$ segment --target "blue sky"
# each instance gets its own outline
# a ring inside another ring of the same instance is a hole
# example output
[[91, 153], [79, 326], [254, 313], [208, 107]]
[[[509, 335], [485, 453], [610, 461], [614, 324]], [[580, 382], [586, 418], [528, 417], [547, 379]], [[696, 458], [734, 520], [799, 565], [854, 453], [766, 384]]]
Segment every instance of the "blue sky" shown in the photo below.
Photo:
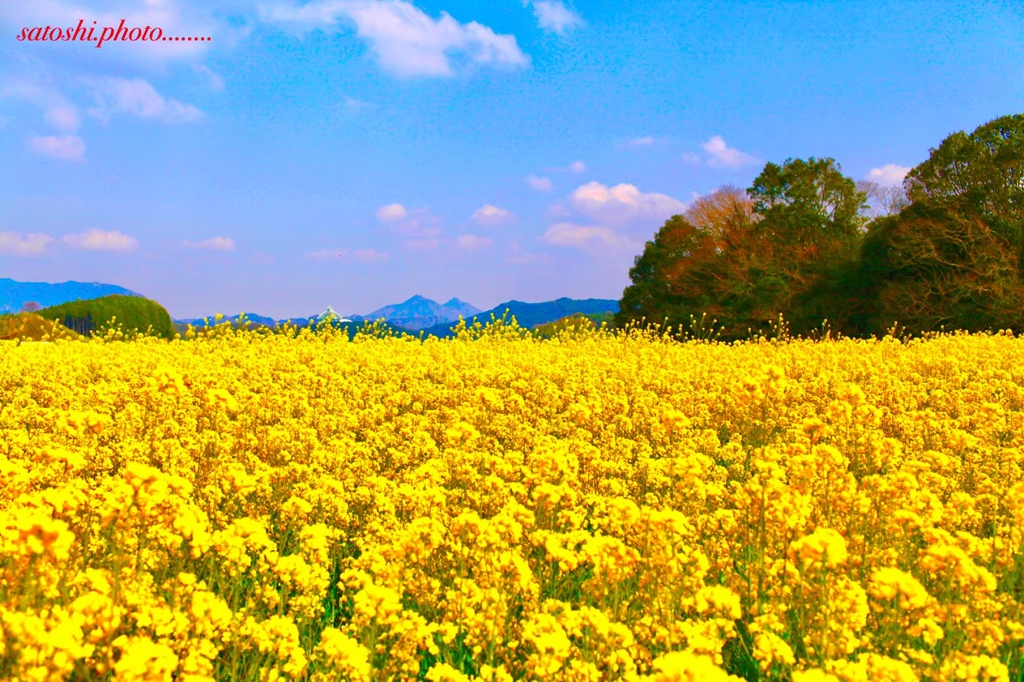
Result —
[[[896, 182], [948, 134], [1024, 109], [1024, 10], [1018, 2], [616, 2], [401, 0], [269, 0], [265, 2], [178, 0], [33, 0], [0, 2], [0, 276], [33, 281], [100, 281], [120, 284], [158, 300], [176, 317], [247, 311], [279, 317], [317, 313], [329, 304], [344, 313], [363, 313], [418, 293], [442, 301], [455, 296], [485, 309], [504, 301], [621, 296], [633, 258], [667, 218], [724, 183], [747, 187], [766, 162], [813, 156], [835, 158], [852, 178]], [[210, 36], [211, 42], [40, 42], [16, 40], [23, 28], [77, 25], [79, 18], [97, 26], [160, 26], [166, 36]]]

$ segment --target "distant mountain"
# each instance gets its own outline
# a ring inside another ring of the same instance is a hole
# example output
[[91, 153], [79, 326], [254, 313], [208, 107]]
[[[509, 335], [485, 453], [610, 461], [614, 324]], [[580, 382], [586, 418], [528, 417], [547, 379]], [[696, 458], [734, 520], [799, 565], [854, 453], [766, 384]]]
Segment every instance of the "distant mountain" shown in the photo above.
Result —
[[364, 316], [356, 315], [349, 316], [354, 321], [374, 321], [383, 317], [390, 325], [413, 331], [457, 321], [460, 315], [465, 317], [481, 313], [480, 309], [453, 297], [443, 305], [416, 294], [402, 303], [383, 307]]
[[[185, 325], [190, 324], [196, 327], [201, 326], [213, 325], [227, 321], [236, 324], [242, 315], [235, 315], [233, 316], [224, 316], [219, 321], [213, 316], [202, 318], [175, 319], [174, 323]], [[275, 319], [253, 313], [244, 313], [246, 320], [254, 326], [260, 325], [272, 327], [278, 323]]]
[[[546, 324], [577, 313], [585, 314], [614, 313], [619, 311], [619, 301], [610, 299], [582, 299], [559, 298], [553, 301], [534, 303], [527, 303], [513, 300], [499, 305], [490, 310], [471, 316], [465, 316], [467, 324], [471, 325], [475, 319], [484, 324], [488, 323], [492, 314], [499, 319], [508, 311], [510, 317], [514, 316], [520, 326], [529, 329], [542, 324]], [[442, 338], [452, 336], [451, 328], [455, 323], [443, 323], [424, 329], [424, 336], [433, 335]]]
[[[415, 335], [422, 330], [425, 336], [447, 337], [452, 335], [450, 330], [456, 323], [460, 315], [471, 325], [475, 318], [484, 324], [490, 321], [491, 314], [500, 319], [507, 309], [522, 327], [531, 328], [558, 320], [574, 314], [588, 315], [619, 312], [619, 301], [610, 299], [575, 299], [565, 298], [539, 303], [528, 303], [512, 300], [484, 312], [454, 297], [443, 305], [422, 296], [416, 295], [402, 303], [383, 307], [366, 315], [349, 315], [348, 320], [354, 324], [348, 325], [352, 334], [366, 323], [385, 318], [387, 327], [397, 333], [408, 332]], [[303, 327], [316, 324], [319, 314], [277, 320], [247, 312], [246, 318], [255, 325], [273, 326], [287, 324]], [[181, 332], [187, 323], [196, 326], [214, 323], [214, 317], [174, 320]], [[236, 324], [239, 316], [235, 315], [221, 319]], [[334, 324], [342, 324], [339, 316]]]
[[35, 302], [44, 308], [78, 300], [90, 300], [114, 294], [140, 296], [140, 294], [116, 285], [92, 282], [88, 283], [69, 281], [61, 283], [29, 282], [21, 282], [6, 278], [0, 278], [0, 313], [12, 313], [20, 311], [23, 305], [28, 302]]

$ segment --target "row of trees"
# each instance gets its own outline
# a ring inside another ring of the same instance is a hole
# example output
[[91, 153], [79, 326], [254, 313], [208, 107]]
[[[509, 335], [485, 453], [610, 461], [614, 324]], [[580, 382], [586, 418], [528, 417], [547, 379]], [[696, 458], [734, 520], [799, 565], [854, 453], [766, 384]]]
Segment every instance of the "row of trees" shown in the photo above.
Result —
[[912, 335], [942, 329], [1024, 331], [1024, 114], [994, 119], [970, 134], [961, 132], [948, 136], [896, 189], [852, 181], [833, 159], [790, 159], [780, 165], [769, 162], [747, 191], [727, 186], [697, 201], [685, 214], [671, 217], [635, 260], [617, 321], [666, 322], [679, 330], [704, 314], [717, 321], [723, 340], [770, 332], [770, 326], [782, 313], [794, 334], [810, 334], [826, 326], [849, 336], [881, 335], [896, 324]]

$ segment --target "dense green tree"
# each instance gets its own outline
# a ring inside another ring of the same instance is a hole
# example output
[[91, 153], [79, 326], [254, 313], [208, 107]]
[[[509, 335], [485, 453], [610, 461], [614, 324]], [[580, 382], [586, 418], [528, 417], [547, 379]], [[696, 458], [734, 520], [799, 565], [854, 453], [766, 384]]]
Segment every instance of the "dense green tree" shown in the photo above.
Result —
[[883, 188], [847, 178], [833, 159], [790, 159], [780, 165], [768, 163], [748, 190], [723, 189], [666, 223], [635, 261], [618, 320], [665, 320], [678, 327], [704, 312], [719, 320], [726, 338], [742, 338], [745, 330], [764, 331], [768, 322], [783, 313], [795, 333], [810, 333], [828, 319], [833, 330], [853, 335], [882, 334], [895, 323], [912, 333], [945, 329], [1011, 329], [1024, 334], [1024, 114], [998, 118], [969, 134], [962, 132], [948, 136], [921, 165], [912, 170], [901, 188]]
[[70, 327], [75, 327], [87, 319], [91, 328], [88, 333], [102, 333], [108, 328], [112, 326], [126, 332], [151, 333], [167, 339], [173, 338], [175, 331], [170, 315], [158, 302], [138, 296], [127, 296], [115, 294], [98, 298], [68, 302], [39, 310], [38, 315], [46, 319], [58, 321]]
[[912, 334], [938, 330], [942, 328], [972, 331], [1008, 329], [1024, 333], [1024, 282], [1021, 277], [1019, 255], [1004, 235], [993, 229], [991, 222], [978, 215], [966, 214], [922, 199], [899, 214], [877, 222], [866, 239], [863, 252], [864, 280], [869, 283], [863, 297], [871, 307], [869, 331], [880, 334], [895, 323]]
[[1024, 255], [1024, 115], [1003, 116], [981, 126], [971, 133], [956, 132], [931, 151], [929, 158], [909, 173], [903, 186], [912, 204], [896, 215], [875, 222], [865, 242], [862, 257], [872, 321], [869, 330], [879, 334], [896, 321], [912, 334], [943, 328], [973, 331], [1004, 329], [1024, 331], [1024, 290], [1020, 268]]
[[620, 324], [645, 319], [647, 323], [667, 323], [677, 330], [688, 328], [691, 315], [698, 317], [704, 312], [727, 327], [736, 325], [735, 309], [750, 299], [749, 289], [757, 286], [757, 282], [744, 279], [750, 272], [749, 262], [754, 260], [753, 205], [744, 191], [734, 187], [724, 187], [698, 200], [682, 215], [674, 216], [667, 221], [636, 259], [630, 273], [632, 283], [624, 292], [616, 322]]
[[867, 221], [867, 196], [852, 179], [842, 174], [839, 164], [830, 158], [790, 159], [781, 165], [768, 163], [748, 190], [757, 216], [756, 229], [760, 241], [767, 245], [771, 258], [765, 261], [761, 276], [772, 285], [759, 288], [756, 310], [763, 320], [783, 315], [788, 319], [793, 333], [806, 334], [819, 328], [827, 318], [837, 331], [851, 332], [847, 320], [853, 293], [847, 289], [856, 279], [849, 274], [856, 270], [856, 264]]
[[812, 159], [789, 159], [782, 166], [768, 162], [748, 191], [754, 204], [754, 210], [759, 217], [758, 230], [767, 236], [773, 246], [791, 255], [790, 264], [801, 270], [809, 257], [847, 256], [855, 251], [866, 221], [864, 214], [867, 204], [867, 194], [859, 190], [853, 180], [843, 175], [838, 164], [832, 158]]
[[911, 171], [906, 178], [905, 185], [910, 200], [914, 202], [926, 201], [960, 213], [977, 215], [988, 221], [997, 219], [1018, 224], [1024, 223], [1024, 113], [1002, 117], [982, 125], [970, 134], [961, 131], [950, 135], [936, 148], [931, 150], [929, 158]]
[[742, 338], [753, 332], [766, 332], [781, 313], [793, 322], [793, 331], [803, 334], [819, 327], [842, 299], [828, 284], [830, 274], [855, 262], [865, 222], [866, 195], [841, 170], [833, 159], [788, 160], [782, 165], [768, 163], [748, 191], [726, 187], [696, 202], [684, 215], [671, 218], [637, 259], [630, 274], [633, 284], [624, 291], [620, 320], [637, 319], [659, 322], [666, 318], [676, 329], [705, 314], [719, 323], [723, 338]]

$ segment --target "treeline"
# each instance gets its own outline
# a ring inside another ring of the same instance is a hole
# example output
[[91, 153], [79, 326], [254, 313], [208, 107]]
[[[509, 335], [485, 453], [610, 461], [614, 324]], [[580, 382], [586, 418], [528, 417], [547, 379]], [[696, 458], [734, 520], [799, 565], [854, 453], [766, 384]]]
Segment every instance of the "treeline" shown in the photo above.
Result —
[[808, 336], [825, 330], [855, 337], [883, 335], [893, 327], [912, 335], [941, 330], [1024, 330], [1024, 114], [995, 119], [970, 133], [956, 132], [931, 151], [928, 159], [908, 173], [901, 187], [887, 188], [846, 178], [834, 159], [790, 159], [780, 165], [768, 163], [749, 189], [724, 187], [696, 202], [685, 214], [670, 218], [635, 260], [616, 323], [664, 324], [688, 332], [693, 319], [713, 322], [720, 339], [729, 340], [770, 333], [782, 314], [791, 334]]
[[175, 331], [169, 314], [158, 302], [138, 296], [115, 294], [92, 299], [72, 301], [44, 308], [34, 305], [26, 305], [21, 312], [15, 315], [0, 315], [0, 339], [78, 338], [82, 336], [103, 336], [109, 330], [115, 330], [130, 337], [140, 334], [170, 339], [174, 337]]

